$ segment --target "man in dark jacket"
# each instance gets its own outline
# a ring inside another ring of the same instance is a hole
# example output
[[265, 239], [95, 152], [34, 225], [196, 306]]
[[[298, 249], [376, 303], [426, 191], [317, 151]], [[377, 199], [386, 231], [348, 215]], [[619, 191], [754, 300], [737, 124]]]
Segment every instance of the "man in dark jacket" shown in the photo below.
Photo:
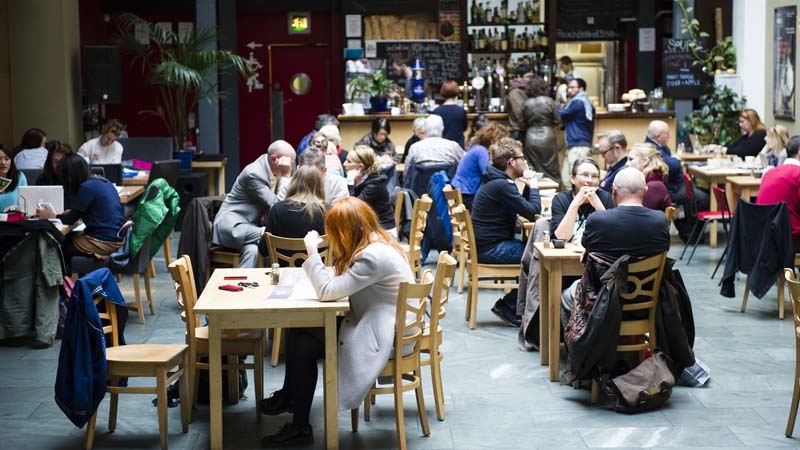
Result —
[[606, 164], [607, 170], [606, 175], [597, 187], [609, 192], [612, 192], [614, 180], [618, 172], [625, 168], [627, 163], [627, 141], [623, 133], [618, 130], [610, 130], [598, 136], [598, 146], [601, 154]]
[[523, 106], [527, 98], [526, 90], [529, 83], [534, 76], [533, 69], [530, 65], [524, 64], [518, 64], [514, 70], [514, 78], [509, 81], [509, 88], [506, 97], [506, 112], [508, 113], [509, 131], [509, 135], [513, 138], [523, 143], [525, 130], [525, 122], [523, 116]]
[[[475, 196], [472, 212], [472, 218], [479, 262], [491, 264], [511, 264], [520, 263], [524, 250], [525, 244], [514, 236], [518, 214], [532, 221], [541, 210], [541, 204], [537, 182], [533, 172], [527, 169], [520, 142], [510, 138], [503, 138], [491, 146], [492, 165], [487, 167], [482, 183]], [[495, 303], [491, 311], [511, 326], [520, 326], [520, 318], [516, 315], [517, 290], [515, 289]], [[514, 180], [521, 178], [525, 185], [521, 194]]]

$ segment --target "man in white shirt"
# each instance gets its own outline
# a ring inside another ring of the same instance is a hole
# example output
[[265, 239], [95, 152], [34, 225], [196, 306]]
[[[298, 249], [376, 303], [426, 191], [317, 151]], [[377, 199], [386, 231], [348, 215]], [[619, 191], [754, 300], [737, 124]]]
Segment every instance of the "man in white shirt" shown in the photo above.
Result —
[[103, 126], [99, 137], [91, 139], [86, 142], [79, 148], [78, 153], [90, 164], [120, 164], [122, 160], [123, 147], [117, 140], [124, 127], [118, 120], [112, 119]]
[[441, 116], [435, 115], [429, 115], [425, 120], [424, 130], [425, 132], [425, 138], [414, 144], [408, 149], [406, 159], [406, 165], [418, 164], [425, 165], [423, 164], [445, 163], [458, 164], [465, 151], [455, 142], [441, 137], [444, 126]]

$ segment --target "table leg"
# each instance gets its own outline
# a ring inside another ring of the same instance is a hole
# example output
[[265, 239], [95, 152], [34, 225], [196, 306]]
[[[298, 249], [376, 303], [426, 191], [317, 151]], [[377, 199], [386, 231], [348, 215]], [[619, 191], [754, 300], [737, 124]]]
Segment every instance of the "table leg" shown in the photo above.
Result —
[[337, 333], [336, 312], [329, 312], [324, 315], [325, 327], [325, 349], [324, 376], [324, 420], [325, 448], [329, 450], [338, 450], [338, 396], [337, 373]]
[[558, 267], [553, 267], [548, 272], [550, 293], [549, 298], [549, 344], [548, 348], [549, 356], [549, 369], [550, 381], [559, 381], [560, 352], [560, 315], [561, 307], [560, 300], [562, 289], [562, 271], [560, 268], [560, 262]]
[[210, 433], [210, 448], [213, 450], [221, 450], [223, 439], [222, 412], [222, 375], [221, 352], [221, 329], [217, 321], [213, 316], [209, 316], [209, 377], [210, 391], [209, 395]]
[[548, 277], [549, 277], [549, 267], [540, 258], [540, 274], [539, 278], [540, 286], [540, 304], [539, 308], [540, 326], [540, 361], [541, 365], [548, 365], [549, 361], [549, 317], [550, 293]]
[[[718, 207], [716, 199], [713, 191], [713, 187], [716, 186], [719, 180], [715, 178], [712, 178], [710, 188], [710, 210], [717, 211]], [[710, 248], [716, 248], [717, 244], [717, 221], [712, 221], [711, 225], [709, 243]]]
[[[734, 186], [730, 181], [725, 184], [726, 199], [731, 212], [731, 214], [735, 210], [739, 197]], [[742, 198], [748, 199], [744, 196], [745, 190], [743, 187], [741, 191]]]

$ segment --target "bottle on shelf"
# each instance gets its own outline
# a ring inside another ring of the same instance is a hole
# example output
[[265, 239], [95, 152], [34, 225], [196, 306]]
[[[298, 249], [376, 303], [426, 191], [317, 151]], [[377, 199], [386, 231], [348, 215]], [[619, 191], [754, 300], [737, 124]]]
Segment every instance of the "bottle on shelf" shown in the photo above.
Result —
[[492, 23], [492, 9], [488, 1], [485, 4], [485, 12], [484, 19], [483, 23], [488, 24]]
[[475, 24], [478, 23], [477, 16], [478, 18], [478, 8], [476, 0], [472, 0], [472, 2], [470, 10], [470, 18], [471, 24]]

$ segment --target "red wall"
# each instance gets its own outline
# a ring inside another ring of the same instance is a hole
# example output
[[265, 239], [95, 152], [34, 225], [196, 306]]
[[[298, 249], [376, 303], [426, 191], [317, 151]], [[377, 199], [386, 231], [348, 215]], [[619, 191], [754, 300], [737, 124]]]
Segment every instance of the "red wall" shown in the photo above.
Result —
[[[263, 66], [259, 71], [259, 81], [264, 85], [264, 89], [249, 91], [244, 82], [240, 83], [239, 96], [240, 162], [242, 167], [264, 153], [272, 140], [270, 125], [269, 68], [267, 45], [292, 43], [297, 44], [328, 44], [332, 57], [330, 78], [332, 89], [329, 104], [340, 106], [343, 95], [343, 78], [342, 47], [340, 41], [340, 33], [331, 31], [339, 29], [339, 16], [328, 12], [313, 12], [311, 16], [311, 33], [304, 35], [289, 35], [287, 13], [279, 12], [241, 12], [237, 18], [237, 49], [239, 54], [249, 57], [250, 49], [246, 46], [250, 41], [265, 45], [253, 49], [254, 56]], [[287, 134], [304, 134], [313, 128], [313, 123], [301, 123], [287, 116], [283, 121]], [[339, 112], [323, 110], [315, 111], [315, 114]], [[272, 64], [280, 64], [279, 60]], [[292, 146], [298, 144], [291, 141]]]

